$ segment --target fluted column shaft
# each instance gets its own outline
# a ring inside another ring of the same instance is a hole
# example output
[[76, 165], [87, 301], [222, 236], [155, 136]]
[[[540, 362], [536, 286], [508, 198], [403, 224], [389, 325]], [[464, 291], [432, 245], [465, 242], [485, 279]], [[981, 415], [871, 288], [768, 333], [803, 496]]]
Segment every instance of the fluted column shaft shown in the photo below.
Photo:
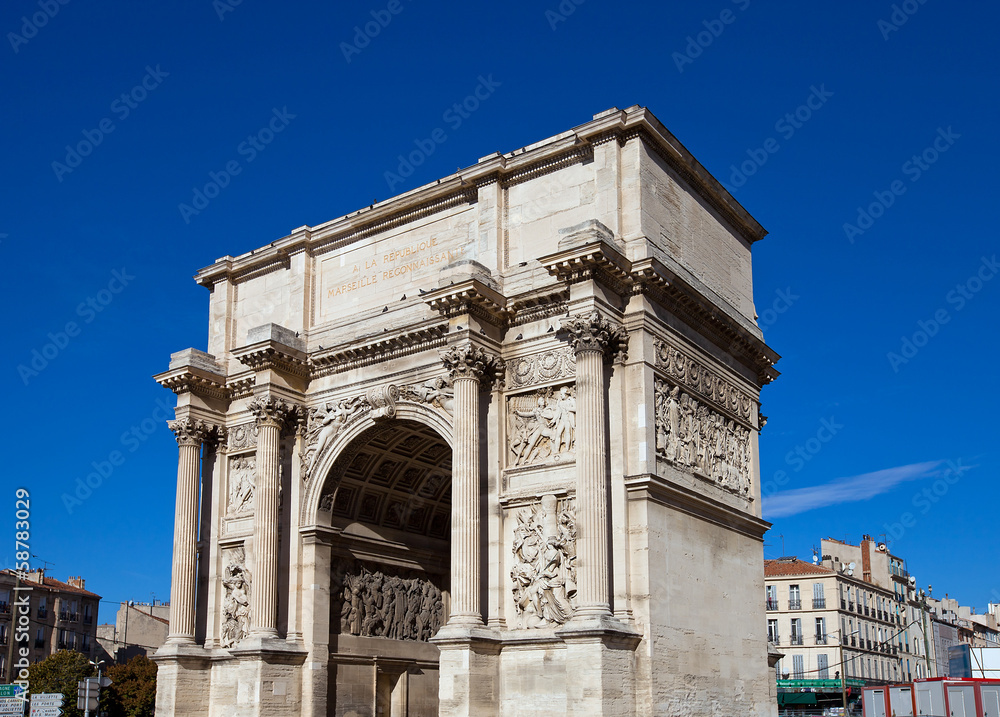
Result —
[[258, 428], [258, 438], [256, 456], [257, 471], [254, 506], [254, 568], [250, 598], [250, 633], [259, 637], [277, 637], [278, 523], [280, 480], [280, 442], [281, 430], [288, 412], [288, 404], [270, 397], [263, 397], [252, 403], [250, 407], [256, 417]]
[[453, 381], [455, 406], [452, 493], [451, 574], [451, 611], [449, 625], [483, 625], [480, 586], [481, 564], [480, 506], [481, 476], [480, 451], [480, 394], [483, 382], [490, 383], [502, 365], [498, 357], [470, 345], [453, 346], [441, 355]]
[[604, 353], [599, 350], [581, 350], [576, 353], [576, 395], [577, 417], [576, 452], [577, 492], [577, 614], [604, 615], [610, 614], [608, 595], [609, 575], [608, 570], [607, 491], [607, 461], [604, 431], [606, 423], [606, 401], [603, 382]]
[[575, 616], [584, 617], [610, 616], [609, 545], [607, 494], [609, 483], [606, 434], [607, 418], [607, 399], [604, 382], [604, 365], [609, 356], [623, 349], [625, 338], [624, 330], [594, 312], [586, 316], [573, 317], [563, 321], [562, 328], [569, 333], [576, 356], [576, 389], [577, 427], [575, 447], [576, 454], [577, 552], [577, 601]]
[[451, 556], [452, 594], [450, 622], [481, 624], [480, 601], [480, 576], [479, 543], [480, 531], [479, 496], [480, 461], [479, 440], [479, 406], [480, 380], [475, 377], [461, 377], [454, 380], [455, 415], [455, 444], [453, 456], [453, 479]]
[[197, 544], [198, 510], [201, 453], [203, 442], [208, 430], [205, 424], [190, 419], [174, 421], [169, 424], [177, 439], [179, 450], [175, 513], [169, 627], [168, 642], [194, 644], [197, 576]]

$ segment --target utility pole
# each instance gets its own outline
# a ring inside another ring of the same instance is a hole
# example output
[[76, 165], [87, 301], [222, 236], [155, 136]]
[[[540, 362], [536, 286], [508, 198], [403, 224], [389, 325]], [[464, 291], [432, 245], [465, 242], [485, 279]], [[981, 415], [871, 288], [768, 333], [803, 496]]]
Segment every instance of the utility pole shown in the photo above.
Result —
[[17, 617], [15, 609], [15, 605], [20, 588], [20, 581], [21, 573], [15, 569], [15, 585], [9, 606], [11, 618], [7, 637], [8, 639], [8, 645], [4, 676], [5, 680], [5, 684], [11, 684], [13, 680], [14, 650], [14, 641], [15, 627], [17, 624]]

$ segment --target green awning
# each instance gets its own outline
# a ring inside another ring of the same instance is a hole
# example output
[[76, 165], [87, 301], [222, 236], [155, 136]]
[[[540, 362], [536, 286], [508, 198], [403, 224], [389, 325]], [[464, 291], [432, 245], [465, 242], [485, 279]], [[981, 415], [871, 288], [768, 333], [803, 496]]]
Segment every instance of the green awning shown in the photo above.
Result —
[[778, 698], [779, 704], [792, 704], [813, 705], [817, 704], [816, 694], [811, 692], [786, 692], [778, 694]]

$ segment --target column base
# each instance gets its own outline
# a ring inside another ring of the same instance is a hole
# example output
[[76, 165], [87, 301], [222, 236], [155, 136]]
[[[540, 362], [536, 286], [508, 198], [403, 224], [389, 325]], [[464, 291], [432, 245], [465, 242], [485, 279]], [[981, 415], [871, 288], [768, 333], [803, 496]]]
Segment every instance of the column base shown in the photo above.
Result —
[[500, 694], [500, 679], [499, 674], [501, 639], [495, 631], [482, 626], [468, 626], [457, 624], [446, 624], [430, 641], [440, 649], [439, 676], [439, 716], [444, 717], [486, 717], [499, 714]]
[[636, 691], [635, 687], [636, 661], [635, 651], [641, 640], [640, 632], [609, 615], [575, 616], [554, 633], [566, 644], [566, 675], [567, 715], [579, 717], [627, 717], [636, 714]]
[[168, 717], [206, 717], [209, 713], [209, 693], [211, 652], [193, 643], [180, 640], [166, 643], [153, 654], [151, 659], [157, 664], [157, 688], [155, 708], [157, 715]]

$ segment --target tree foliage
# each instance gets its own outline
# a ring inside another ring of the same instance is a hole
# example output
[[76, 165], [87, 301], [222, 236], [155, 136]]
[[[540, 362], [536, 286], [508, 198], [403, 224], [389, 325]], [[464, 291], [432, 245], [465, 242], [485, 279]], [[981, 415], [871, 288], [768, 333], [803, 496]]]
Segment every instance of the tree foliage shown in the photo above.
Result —
[[45, 693], [62, 693], [65, 698], [62, 710], [65, 717], [81, 717], [83, 712], [76, 708], [77, 700], [77, 683], [87, 677], [95, 676], [96, 670], [87, 657], [79, 652], [68, 650], [60, 650], [42, 661], [29, 666], [29, 687], [32, 694]]
[[111, 666], [106, 674], [112, 681], [112, 685], [103, 691], [101, 706], [107, 713], [108, 717], [151, 717], [154, 713], [156, 690], [156, 664], [145, 655], [138, 655], [124, 664]]

